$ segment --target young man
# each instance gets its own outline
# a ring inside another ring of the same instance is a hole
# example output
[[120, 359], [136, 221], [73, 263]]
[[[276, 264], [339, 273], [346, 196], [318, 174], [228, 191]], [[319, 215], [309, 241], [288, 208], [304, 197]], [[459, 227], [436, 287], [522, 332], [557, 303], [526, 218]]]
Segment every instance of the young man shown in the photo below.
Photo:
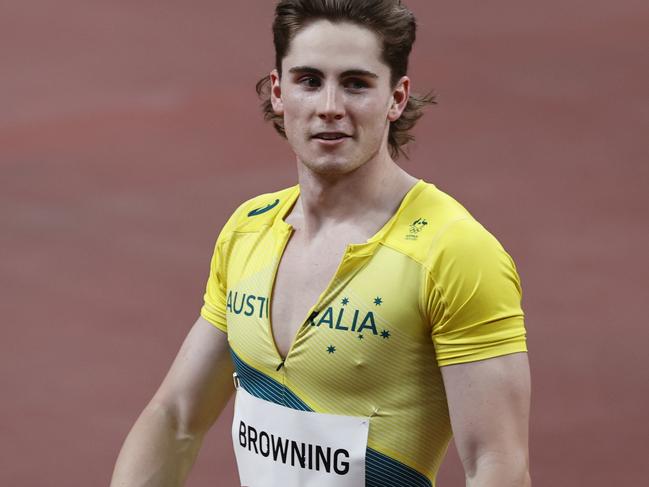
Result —
[[413, 15], [397, 0], [282, 0], [277, 6], [275, 24], [276, 69], [257, 86], [261, 94], [268, 85], [266, 116], [289, 142], [297, 157], [298, 186], [252, 199], [239, 207], [220, 233], [213, 257], [203, 308], [162, 385], [131, 430], [116, 465], [112, 486], [182, 486], [205, 434], [230, 397], [232, 371], [236, 369], [237, 396], [232, 436], [243, 485], [255, 486], [431, 486], [453, 432], [466, 473], [468, 487], [528, 487], [528, 423], [530, 390], [520, 285], [513, 261], [493, 236], [450, 196], [405, 172], [394, 161], [427, 100], [411, 95], [406, 63], [416, 34]]

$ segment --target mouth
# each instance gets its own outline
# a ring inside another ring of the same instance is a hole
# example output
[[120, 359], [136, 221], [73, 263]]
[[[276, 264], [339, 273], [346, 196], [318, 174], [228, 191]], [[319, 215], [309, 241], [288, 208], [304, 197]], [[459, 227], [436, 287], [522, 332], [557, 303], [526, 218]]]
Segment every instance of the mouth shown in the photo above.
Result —
[[341, 132], [322, 132], [315, 134], [312, 138], [324, 141], [337, 141], [345, 139], [351, 137], [345, 133]]
[[334, 148], [346, 143], [344, 142], [352, 137], [346, 133], [340, 132], [321, 132], [312, 136], [312, 139], [321, 147]]

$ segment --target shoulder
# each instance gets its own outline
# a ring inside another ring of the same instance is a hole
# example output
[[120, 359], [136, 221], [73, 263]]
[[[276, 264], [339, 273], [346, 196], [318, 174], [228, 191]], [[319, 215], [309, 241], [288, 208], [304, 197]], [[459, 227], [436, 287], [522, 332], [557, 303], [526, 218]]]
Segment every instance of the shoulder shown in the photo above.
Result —
[[458, 201], [432, 184], [421, 182], [416, 192], [402, 207], [387, 235], [383, 239], [383, 244], [408, 256], [420, 264], [435, 278], [445, 277], [451, 279], [458, 274], [469, 276], [507, 274], [516, 279], [516, 267], [513, 260], [495, 236], [488, 230]]
[[470, 245], [476, 245], [487, 240], [495, 239], [473, 216], [463, 205], [450, 195], [439, 189], [433, 184], [421, 182], [417, 190], [402, 207], [385, 239], [384, 244], [402, 252], [424, 265], [430, 266], [431, 262], [435, 255], [447, 249], [452, 251], [463, 252]]
[[261, 194], [247, 200], [240, 204], [230, 217], [221, 232], [220, 240], [227, 239], [234, 234], [255, 232], [272, 225], [278, 215], [285, 213], [286, 207], [294, 202], [299, 192], [298, 185], [273, 192]]

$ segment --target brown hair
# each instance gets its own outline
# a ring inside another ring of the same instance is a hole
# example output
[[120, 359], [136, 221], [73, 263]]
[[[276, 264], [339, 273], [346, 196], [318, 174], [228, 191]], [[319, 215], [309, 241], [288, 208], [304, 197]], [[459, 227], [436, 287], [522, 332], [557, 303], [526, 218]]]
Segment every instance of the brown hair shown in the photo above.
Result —
[[[334, 22], [350, 22], [368, 28], [377, 34], [382, 41], [382, 59], [391, 69], [391, 86], [395, 87], [400, 78], [407, 74], [409, 56], [416, 37], [416, 21], [413, 13], [404, 6], [400, 0], [280, 0], [276, 7], [273, 31], [276, 58], [275, 65], [281, 78], [282, 59], [287, 55], [291, 42], [298, 33], [308, 25], [316, 20], [325, 19]], [[390, 124], [388, 142], [391, 156], [395, 159], [401, 154], [408, 157], [403, 147], [415, 138], [410, 132], [422, 115], [425, 106], [436, 103], [435, 94], [429, 93], [425, 95], [411, 94], [406, 107], [399, 119]], [[266, 121], [271, 121], [275, 129], [281, 136], [286, 137], [282, 116], [275, 114], [270, 99], [270, 76], [267, 75], [257, 83], [256, 90], [262, 101], [262, 112]]]

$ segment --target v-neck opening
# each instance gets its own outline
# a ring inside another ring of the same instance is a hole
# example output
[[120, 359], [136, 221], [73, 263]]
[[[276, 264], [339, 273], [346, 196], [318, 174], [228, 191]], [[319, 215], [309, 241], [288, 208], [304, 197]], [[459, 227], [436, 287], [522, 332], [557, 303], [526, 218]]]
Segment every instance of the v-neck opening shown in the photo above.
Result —
[[285, 356], [282, 355], [276, 342], [272, 318], [277, 276], [284, 254], [295, 227], [284, 220], [294, 207], [300, 195], [300, 188], [299, 184], [294, 187], [286, 203], [276, 216], [272, 225], [272, 229], [283, 242], [272, 273], [269, 295], [270, 301], [268, 317], [268, 331], [278, 359], [279, 359], [278, 370], [283, 367], [293, 351], [299, 336], [305, 324], [309, 322], [321, 301], [331, 288], [346, 261], [350, 258], [371, 254], [383, 238], [390, 230], [409, 203], [417, 197], [427, 184], [423, 179], [419, 179], [406, 193], [402, 199], [397, 209], [381, 228], [365, 242], [354, 244], [347, 244], [335, 270], [325, 287], [321, 292], [296, 330]]

